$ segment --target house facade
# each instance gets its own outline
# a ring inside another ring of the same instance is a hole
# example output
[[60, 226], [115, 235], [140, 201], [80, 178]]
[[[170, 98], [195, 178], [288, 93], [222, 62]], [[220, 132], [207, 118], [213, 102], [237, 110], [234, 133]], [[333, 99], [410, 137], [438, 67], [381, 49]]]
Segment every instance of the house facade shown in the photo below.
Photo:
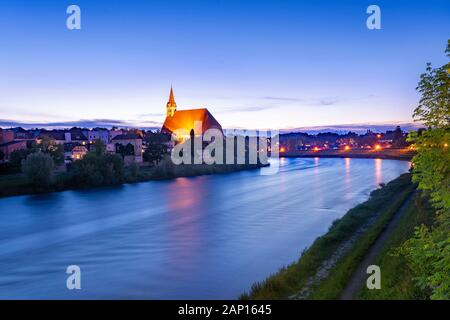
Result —
[[132, 133], [127, 134], [123, 134], [117, 136], [112, 139], [112, 143], [116, 148], [115, 152], [119, 154], [124, 150], [123, 155], [126, 164], [133, 162], [138, 163], [143, 163], [142, 148], [142, 136]]

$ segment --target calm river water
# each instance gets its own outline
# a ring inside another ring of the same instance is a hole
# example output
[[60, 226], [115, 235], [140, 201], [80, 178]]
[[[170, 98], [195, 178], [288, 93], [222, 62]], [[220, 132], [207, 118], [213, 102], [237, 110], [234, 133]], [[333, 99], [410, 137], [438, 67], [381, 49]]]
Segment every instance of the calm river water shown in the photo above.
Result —
[[[280, 173], [269, 176], [260, 175], [258, 170], [227, 174], [151, 182], [85, 191], [70, 191], [45, 195], [16, 197], [0, 199], [0, 298], [73, 299], [119, 298], [156, 299], [219, 299], [236, 298], [256, 281], [261, 280], [281, 267], [297, 259], [301, 251], [327, 230], [333, 220], [345, 214], [347, 210], [368, 198], [369, 193], [381, 183], [390, 181], [409, 169], [409, 163], [391, 160], [353, 159], [317, 159], [280, 159]], [[67, 290], [66, 285], [66, 267], [77, 264], [81, 269], [81, 290]]]

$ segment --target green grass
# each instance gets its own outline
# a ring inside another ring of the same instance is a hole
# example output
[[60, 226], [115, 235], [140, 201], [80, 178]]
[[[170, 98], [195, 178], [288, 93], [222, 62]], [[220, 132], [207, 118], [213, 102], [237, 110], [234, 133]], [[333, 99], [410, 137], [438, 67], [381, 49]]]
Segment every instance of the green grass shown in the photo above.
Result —
[[[286, 267], [281, 268], [276, 274], [270, 276], [262, 282], [256, 283], [253, 285], [249, 293], [242, 294], [240, 299], [286, 299], [291, 295], [298, 293], [309, 278], [315, 274], [317, 270], [324, 260], [330, 257], [338, 247], [341, 244], [348, 239], [370, 218], [380, 211], [386, 212], [390, 212], [397, 208], [412, 189], [411, 179], [409, 174], [404, 174], [389, 183], [385, 186], [372, 192], [369, 200], [349, 210], [341, 219], [334, 221], [328, 232], [324, 235], [317, 238], [310, 248], [303, 252], [298, 261]], [[336, 288], [333, 295], [336, 296], [340, 291]], [[345, 281], [341, 277], [338, 282]]]
[[427, 200], [423, 200], [420, 195], [417, 195], [415, 200], [411, 202], [406, 211], [399, 221], [399, 222], [386, 242], [381, 253], [377, 258], [375, 263], [381, 268], [381, 290], [369, 290], [363, 286], [357, 296], [360, 299], [402, 300], [413, 299], [426, 299], [426, 295], [416, 288], [413, 283], [413, 277], [403, 257], [395, 254], [395, 249], [402, 245], [405, 241], [413, 236], [415, 227], [422, 224], [431, 225], [435, 214], [435, 212]]
[[368, 250], [386, 226], [392, 217], [398, 210], [413, 190], [413, 186], [410, 185], [393, 199], [382, 211], [379, 217], [358, 239], [353, 247], [340, 259], [327, 278], [322, 281], [315, 289], [313, 293], [309, 298], [312, 299], [338, 299], [342, 290], [343, 290], [351, 276], [358, 266], [366, 254]]

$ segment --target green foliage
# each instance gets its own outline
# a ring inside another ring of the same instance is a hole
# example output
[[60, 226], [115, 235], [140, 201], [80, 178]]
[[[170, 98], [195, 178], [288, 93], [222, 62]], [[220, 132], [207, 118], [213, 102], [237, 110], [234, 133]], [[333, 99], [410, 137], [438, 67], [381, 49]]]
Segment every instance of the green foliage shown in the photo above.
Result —
[[106, 146], [104, 142], [100, 139], [96, 139], [92, 145], [91, 146], [91, 150], [89, 150], [99, 156], [102, 155], [106, 154]]
[[129, 167], [131, 177], [135, 178], [138, 177], [139, 173], [139, 169], [140, 169], [138, 164], [134, 162], [132, 162]]
[[[420, 81], [417, 90], [421, 95], [421, 98], [418, 105], [415, 110], [413, 116], [417, 119], [424, 122], [428, 127], [435, 128], [449, 128], [450, 122], [450, 62], [441, 67], [433, 69], [430, 63], [427, 64], [425, 73], [420, 76]], [[450, 57], [450, 39], [449, 39], [446, 51], [447, 57]]]
[[101, 140], [97, 140], [93, 146], [94, 152], [90, 152], [82, 159], [74, 162], [69, 174], [69, 183], [78, 186], [93, 186], [110, 185], [122, 183], [124, 180], [124, 165], [122, 157], [119, 155], [111, 155], [106, 153], [106, 149], [103, 142]]
[[21, 165], [22, 165], [22, 161], [26, 159], [28, 155], [32, 153], [31, 150], [25, 149], [19, 149], [21, 150], [16, 150], [11, 153], [10, 156], [9, 163], [11, 167], [12, 167], [14, 171], [20, 171]]
[[45, 136], [45, 138], [44, 136], [39, 144], [35, 143], [32, 147], [31, 152], [35, 153], [36, 152], [40, 151], [44, 153], [49, 154], [53, 159], [54, 163], [58, 165], [63, 163], [64, 161], [64, 146], [61, 144], [57, 144], [55, 139]]
[[[413, 179], [418, 182], [420, 189], [430, 196], [434, 206], [438, 212], [436, 220], [431, 227], [423, 226], [418, 227], [414, 236], [403, 245], [401, 251], [415, 276], [416, 285], [423, 290], [431, 290], [431, 299], [450, 299], [450, 160], [450, 153], [448, 145], [450, 140], [450, 62], [439, 68], [433, 68], [427, 63], [426, 72], [422, 75], [417, 89], [422, 95], [418, 106], [414, 112], [414, 118], [423, 121], [429, 129], [422, 133], [412, 133], [409, 138], [415, 145], [418, 153], [413, 159], [414, 168], [413, 173]], [[445, 53], [450, 59], [450, 39]]]
[[30, 183], [36, 187], [41, 187], [45, 189], [51, 185], [52, 181], [54, 162], [51, 156], [47, 154], [41, 152], [38, 152], [28, 155], [26, 159], [22, 161], [22, 170], [25, 175]]
[[404, 256], [399, 253], [398, 247], [413, 236], [415, 231], [416, 226], [424, 224], [431, 225], [435, 216], [435, 211], [431, 206], [428, 200], [416, 194], [414, 201], [411, 201], [403, 215], [387, 239], [382, 250], [374, 262], [374, 264], [379, 266], [381, 270], [381, 281], [382, 285], [380, 290], [370, 290], [363, 285], [358, 295], [359, 299], [395, 300], [426, 299], [429, 297], [429, 291], [423, 290], [414, 286], [413, 275]]
[[414, 272], [416, 285], [422, 290], [431, 292], [430, 299], [450, 299], [450, 240], [448, 230], [438, 227], [434, 229], [422, 225], [416, 228], [415, 236], [405, 242], [400, 251], [400, 252], [407, 260], [408, 265]]
[[121, 154], [122, 156], [122, 157], [135, 155], [135, 153], [134, 146], [130, 143], [129, 143], [125, 146], [119, 143], [116, 143], [116, 153]]
[[442, 210], [450, 208], [450, 152], [449, 147], [445, 147], [446, 143], [450, 142], [450, 133], [449, 129], [435, 128], [424, 131], [423, 133], [412, 132], [408, 139], [414, 142], [417, 152], [412, 161], [414, 165], [413, 176], [413, 181], [418, 183], [419, 189], [423, 190], [430, 194], [432, 201], [437, 209]]
[[150, 133], [150, 135], [146, 137], [145, 141], [147, 145], [147, 148], [144, 153], [143, 157], [144, 161], [149, 162], [152, 164], [158, 164], [168, 152], [166, 142], [170, 140], [166, 135], [159, 133]]

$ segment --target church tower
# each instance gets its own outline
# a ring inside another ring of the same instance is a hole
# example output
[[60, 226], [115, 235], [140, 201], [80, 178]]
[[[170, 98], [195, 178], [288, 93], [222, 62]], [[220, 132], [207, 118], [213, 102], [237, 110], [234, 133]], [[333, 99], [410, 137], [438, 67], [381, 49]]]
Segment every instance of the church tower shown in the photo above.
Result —
[[166, 106], [166, 113], [167, 117], [173, 117], [174, 114], [176, 110], [177, 106], [175, 101], [172, 86], [170, 92], [169, 100]]

